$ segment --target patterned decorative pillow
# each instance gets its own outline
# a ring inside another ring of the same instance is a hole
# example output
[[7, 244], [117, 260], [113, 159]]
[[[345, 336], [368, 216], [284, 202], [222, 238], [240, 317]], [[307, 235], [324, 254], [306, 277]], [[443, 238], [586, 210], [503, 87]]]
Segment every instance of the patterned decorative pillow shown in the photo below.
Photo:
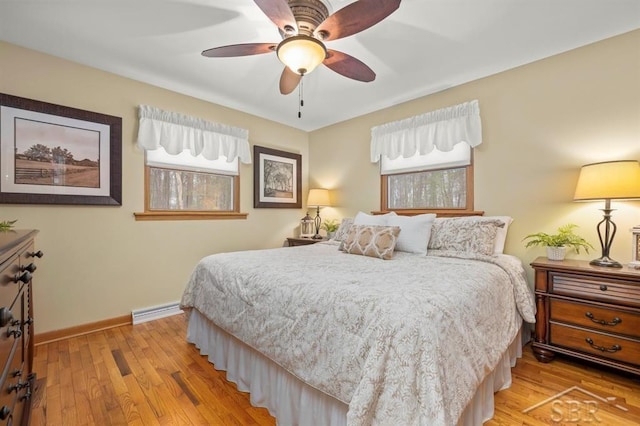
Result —
[[432, 226], [428, 249], [472, 253], [493, 256], [496, 237], [498, 230], [504, 226], [504, 222], [494, 218], [463, 217], [451, 218], [436, 219]]
[[347, 238], [348, 232], [352, 225], [354, 221], [354, 218], [343, 218], [338, 229], [337, 229], [333, 238], [334, 241], [343, 241]]
[[343, 250], [347, 253], [375, 257], [387, 260], [392, 258], [400, 231], [400, 227], [396, 226], [357, 225], [356, 225], [351, 225], [346, 239], [343, 243]]

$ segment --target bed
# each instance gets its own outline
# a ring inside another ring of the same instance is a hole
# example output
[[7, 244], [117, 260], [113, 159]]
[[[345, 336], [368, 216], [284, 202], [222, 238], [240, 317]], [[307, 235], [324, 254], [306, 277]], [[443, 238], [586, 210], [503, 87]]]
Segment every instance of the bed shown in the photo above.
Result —
[[[493, 416], [493, 392], [510, 385], [510, 368], [521, 353], [522, 321], [535, 322], [533, 298], [520, 261], [513, 256], [471, 250], [461, 251], [459, 245], [430, 247], [427, 253], [395, 250], [388, 259], [345, 251], [345, 242], [353, 241], [353, 233], [365, 228], [401, 228], [396, 235], [424, 238], [424, 234], [411, 232], [408, 226], [351, 225], [347, 239], [304, 246], [216, 254], [203, 258], [196, 266], [180, 301], [189, 316], [187, 337], [219, 370], [227, 370], [227, 379], [236, 383], [239, 390], [250, 392], [252, 405], [266, 407], [281, 425], [365, 425], [378, 424], [431, 425], [480, 424]], [[442, 237], [451, 238], [431, 220], [431, 232], [441, 231], [426, 237], [430, 244]], [[464, 220], [449, 228], [469, 240]]]

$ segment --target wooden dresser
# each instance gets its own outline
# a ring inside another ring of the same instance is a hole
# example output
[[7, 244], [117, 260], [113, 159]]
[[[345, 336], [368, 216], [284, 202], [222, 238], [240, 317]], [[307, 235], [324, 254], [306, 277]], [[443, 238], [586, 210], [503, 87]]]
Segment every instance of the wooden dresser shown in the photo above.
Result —
[[0, 366], [2, 370], [0, 378], [0, 425], [28, 425], [31, 409], [31, 397], [35, 380], [33, 369], [33, 327], [32, 275], [36, 269], [35, 260], [43, 255], [41, 251], [35, 251], [34, 240], [37, 230], [19, 230], [0, 232]]
[[540, 362], [550, 362], [557, 353], [565, 354], [640, 375], [640, 271], [626, 267], [621, 269], [591, 266], [588, 261], [571, 260], [551, 261], [545, 258], [538, 258], [531, 265], [535, 271], [535, 293], [537, 310], [534, 341], [532, 345], [535, 356]]

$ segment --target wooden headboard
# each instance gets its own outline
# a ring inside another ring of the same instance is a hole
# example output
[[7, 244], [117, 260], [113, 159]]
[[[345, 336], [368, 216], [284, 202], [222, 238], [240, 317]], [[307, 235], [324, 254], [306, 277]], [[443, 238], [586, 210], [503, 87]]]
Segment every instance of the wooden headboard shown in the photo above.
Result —
[[[413, 216], [421, 214], [434, 213], [439, 217], [450, 217], [473, 216], [483, 216], [485, 211], [472, 211], [452, 209], [447, 210], [445, 209], [440, 210], [418, 209], [398, 209], [392, 211], [396, 212], [396, 214], [404, 216]], [[380, 215], [385, 214], [391, 212], [391, 210], [386, 211], [372, 211], [371, 214], [376, 215]]]

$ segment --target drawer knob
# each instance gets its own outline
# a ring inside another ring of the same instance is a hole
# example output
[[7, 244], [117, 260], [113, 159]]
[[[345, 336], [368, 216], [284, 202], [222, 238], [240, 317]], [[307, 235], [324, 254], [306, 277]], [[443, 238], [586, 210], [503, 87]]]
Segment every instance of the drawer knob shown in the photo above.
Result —
[[36, 251], [38, 252], [29, 252], [27, 253], [27, 257], [35, 257], [42, 258], [44, 254], [41, 250]]
[[5, 326], [14, 319], [11, 310], [5, 307], [1, 307], [3, 308], [0, 308], [0, 327], [4, 327]]
[[27, 271], [31, 273], [36, 272], [34, 271], [38, 268], [36, 266], [33, 262], [28, 265], [21, 268], [22, 271]]
[[22, 331], [18, 329], [14, 329], [16, 330], [7, 330], [7, 337], [11, 337], [12, 336], [16, 339], [22, 336]]
[[607, 291], [608, 289], [608, 287], [606, 285], [602, 284], [603, 285], [599, 285], [601, 286], [599, 287], [601, 291]]
[[602, 352], [608, 352], [613, 353], [621, 350], [622, 348], [621, 346], [616, 344], [609, 348], [608, 348], [601, 346], [595, 345], [592, 339], [590, 338], [586, 338], [585, 341], [593, 348]]
[[4, 420], [8, 417], [11, 412], [11, 409], [5, 405], [0, 408], [0, 420]]
[[29, 382], [21, 382], [19, 379], [18, 382], [16, 384], [12, 384], [7, 387], [8, 394], [9, 393], [11, 393], [15, 391], [17, 392], [22, 389], [26, 387], [30, 386]]
[[615, 317], [609, 322], [600, 319], [596, 319], [592, 313], [590, 312], [586, 312], [585, 315], [588, 318], [593, 322], [601, 325], [610, 326], [614, 326], [621, 323], [622, 319]]
[[21, 274], [16, 274], [16, 276], [14, 278], [14, 282], [17, 283], [20, 281], [26, 284], [27, 283], [31, 281], [32, 277], [31, 273], [27, 271], [25, 271]]

